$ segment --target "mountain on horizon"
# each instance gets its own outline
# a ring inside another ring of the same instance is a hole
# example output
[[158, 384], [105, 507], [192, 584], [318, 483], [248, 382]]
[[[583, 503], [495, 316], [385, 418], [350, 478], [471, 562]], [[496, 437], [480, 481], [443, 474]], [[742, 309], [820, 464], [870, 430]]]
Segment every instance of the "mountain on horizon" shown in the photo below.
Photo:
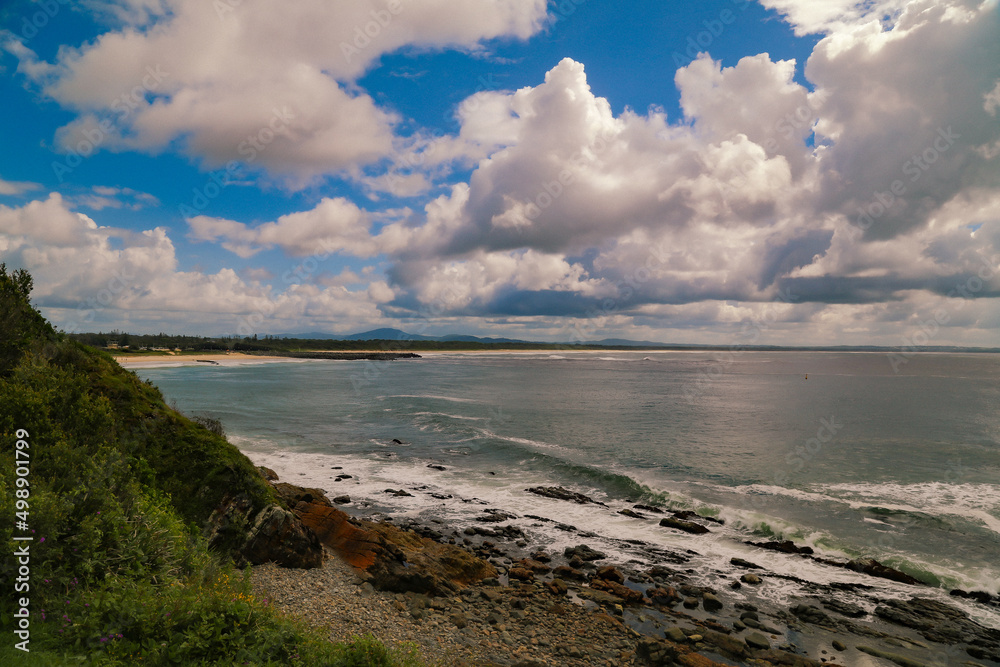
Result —
[[348, 340], [352, 341], [379, 340], [423, 341], [446, 342], [506, 343], [530, 343], [530, 341], [506, 338], [480, 337], [470, 335], [452, 334], [441, 336], [427, 336], [419, 334], [413, 334], [394, 328], [381, 328], [348, 335], [340, 334], [331, 334], [320, 332], [273, 334], [277, 338], [287, 338], [325, 340]]

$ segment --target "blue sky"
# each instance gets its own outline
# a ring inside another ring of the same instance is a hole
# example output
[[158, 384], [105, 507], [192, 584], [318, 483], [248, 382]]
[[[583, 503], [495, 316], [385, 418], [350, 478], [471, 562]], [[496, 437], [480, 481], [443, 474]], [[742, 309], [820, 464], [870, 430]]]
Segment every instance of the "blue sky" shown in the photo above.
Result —
[[557, 341], [620, 337], [686, 343], [997, 345], [1000, 322], [1000, 31], [996, 1], [719, 0], [701, 3], [513, 0], [460, 4], [431, 0], [300, 1], [94, 0], [77, 2], [10, 2], [0, 9], [0, 115], [0, 260], [36, 276], [35, 305], [65, 330], [169, 331], [208, 335], [317, 331], [348, 333], [386, 326], [431, 334], [458, 332]]

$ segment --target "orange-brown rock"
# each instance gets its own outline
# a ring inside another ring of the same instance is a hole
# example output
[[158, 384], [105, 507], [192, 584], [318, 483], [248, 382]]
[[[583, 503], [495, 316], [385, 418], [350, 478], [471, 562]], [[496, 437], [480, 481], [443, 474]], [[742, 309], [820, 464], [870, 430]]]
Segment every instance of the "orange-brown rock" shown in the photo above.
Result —
[[299, 502], [293, 509], [304, 525], [314, 532], [322, 543], [330, 548], [353, 567], [364, 570], [373, 565], [382, 547], [378, 536], [352, 524], [349, 516], [340, 510], [313, 502]]
[[367, 573], [368, 579], [376, 588], [396, 592], [410, 591], [432, 595], [449, 595], [470, 584], [497, 575], [495, 568], [487, 562], [454, 545], [441, 543], [387, 523], [376, 523], [353, 520], [345, 513], [333, 507], [321, 490], [304, 488], [285, 483], [272, 483], [275, 490], [292, 508], [302, 525], [317, 536], [319, 542], [330, 548], [341, 558], [360, 571]]
[[468, 585], [497, 575], [495, 568], [488, 562], [454, 545], [441, 543], [386, 523], [360, 522], [363, 527], [381, 538], [382, 551], [377, 556], [374, 564], [366, 570], [372, 577], [371, 582], [376, 588], [396, 592], [412, 591], [432, 595], [449, 595]]

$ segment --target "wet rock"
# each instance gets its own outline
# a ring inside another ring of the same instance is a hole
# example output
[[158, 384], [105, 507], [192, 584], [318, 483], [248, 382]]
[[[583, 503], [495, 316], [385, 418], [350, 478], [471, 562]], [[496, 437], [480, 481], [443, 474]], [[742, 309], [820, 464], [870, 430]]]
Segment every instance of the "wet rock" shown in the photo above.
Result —
[[671, 517], [667, 517], [660, 520], [659, 525], [664, 527], [668, 527], [694, 534], [702, 534], [710, 532], [708, 528], [700, 524]]
[[799, 604], [791, 608], [792, 614], [804, 622], [830, 627], [836, 627], [836, 622], [827, 614], [818, 608], [810, 605], [803, 604]]
[[685, 520], [694, 520], [705, 521], [722, 525], [724, 525], [724, 520], [708, 516], [704, 516], [689, 510], [685, 510], [683, 511], [676, 511], [672, 513], [674, 518]]
[[867, 558], [849, 561], [845, 567], [851, 570], [865, 573], [870, 575], [912, 585], [925, 585], [915, 578], [900, 571], [884, 565], [873, 559]]
[[583, 572], [574, 568], [567, 566], [558, 566], [553, 569], [553, 574], [558, 577], [564, 579], [583, 580], [587, 577]]
[[659, 514], [663, 514], [665, 512], [660, 508], [656, 507], [642, 504], [632, 505], [634, 509], [646, 511], [653, 513]]
[[265, 480], [272, 481], [276, 481], [280, 478], [275, 471], [271, 469], [264, 466], [257, 466], [257, 469], [264, 478]]
[[739, 558], [734, 557], [729, 561], [732, 565], [749, 569], [763, 569], [762, 567], [756, 564], [746, 560]]
[[760, 577], [754, 574], [745, 574], [741, 576], [740, 581], [752, 585], [758, 585], [762, 583], [762, 581]]
[[648, 519], [645, 515], [634, 511], [630, 509], [623, 509], [618, 511], [618, 515], [619, 514], [632, 518], [641, 519]]
[[395, 489], [385, 489], [384, 493], [393, 495], [395, 497], [413, 497], [413, 495], [402, 489], [397, 490]]
[[490, 523], [497, 523], [516, 518], [516, 515], [496, 509], [484, 509], [484, 516], [475, 517], [475, 520], [479, 522]]
[[663, 640], [658, 640], [651, 638], [645, 638], [640, 641], [636, 647], [636, 656], [643, 661], [641, 664], [653, 666], [665, 666], [674, 665], [675, 661], [679, 659], [680, 655], [676, 647], [672, 646]]
[[812, 555], [815, 551], [809, 546], [799, 547], [791, 541], [780, 541], [756, 542], [748, 541], [744, 543], [757, 547], [780, 552], [790, 554], [795, 554]]
[[537, 561], [544, 563], [551, 562], [551, 558], [546, 552], [542, 551], [537, 551], [530, 554], [530, 558]]
[[671, 588], [663, 588], [655, 587], [647, 590], [646, 594], [654, 604], [669, 607], [674, 605], [682, 599], [675, 589]]
[[674, 665], [679, 657], [679, 653], [675, 647], [664, 641], [647, 638], [640, 640], [636, 648], [636, 654], [643, 664], [652, 667], [657, 667]]
[[583, 588], [576, 592], [579, 598], [592, 601], [599, 605], [606, 607], [612, 607], [617, 604], [621, 604], [622, 600], [621, 598], [609, 592], [592, 588]]
[[724, 605], [716, 596], [711, 593], [704, 593], [702, 600], [703, 606], [706, 611], [713, 613], [721, 610]]
[[529, 569], [521, 567], [513, 567], [508, 572], [508, 577], [511, 579], [521, 581], [533, 581], [535, 576], [533, 572]]
[[341, 495], [333, 498], [333, 503], [338, 504], [348, 504], [352, 502], [349, 495]]
[[657, 578], [665, 578], [673, 576], [677, 572], [670, 568], [659, 565], [655, 565], [646, 572], [650, 577]]
[[547, 487], [539, 486], [526, 489], [526, 491], [537, 495], [549, 498], [574, 502], [580, 504], [598, 504], [603, 505], [605, 504], [595, 500], [586, 495], [568, 490], [560, 486], [556, 487]]
[[530, 559], [523, 559], [518, 561], [516, 565], [522, 568], [527, 569], [536, 574], [546, 574], [551, 572], [552, 568], [538, 561]]
[[866, 654], [885, 659], [895, 663], [903, 667], [927, 667], [926, 664], [900, 655], [863, 645], [857, 645], [857, 650]]
[[675, 643], [682, 644], [687, 641], [687, 637], [680, 627], [674, 626], [665, 630], [665, 637]]
[[844, 643], [838, 640], [833, 640], [832, 645], [833, 648], [838, 651], [844, 651], [848, 648]]
[[446, 467], [438, 464], [428, 464], [427, 467], [428, 468], [440, 471], [446, 471], [447, 469]]
[[766, 650], [770, 648], [770, 643], [768, 639], [759, 633], [755, 632], [751, 632], [744, 637], [744, 641], [750, 648]]
[[952, 589], [949, 594], [952, 596], [975, 600], [980, 603], [989, 605], [1000, 606], [1000, 597], [990, 595], [989, 593], [982, 591], [975, 591], [971, 592], [960, 589]]
[[574, 547], [567, 547], [564, 551], [564, 557], [568, 559], [577, 558], [584, 562], [605, 559], [607, 555], [586, 545], [578, 545]]
[[875, 615], [893, 623], [918, 630], [927, 640], [948, 644], [972, 643], [1000, 654], [1000, 630], [986, 628], [970, 619], [966, 613], [945, 603], [933, 599], [914, 597], [907, 601], [899, 600], [890, 600], [875, 609]]
[[590, 588], [609, 593], [621, 599], [626, 604], [635, 605], [643, 603], [644, 597], [642, 593], [615, 582], [596, 578], [590, 581]]
[[825, 608], [851, 618], [860, 618], [867, 615], [867, 612], [861, 607], [857, 605], [832, 598], [825, 598], [820, 601]]
[[735, 660], [742, 660], [747, 656], [748, 652], [746, 644], [738, 639], [730, 637], [723, 633], [717, 632], [706, 632], [704, 638], [706, 642], [716, 647], [719, 652], [726, 657]]
[[391, 442], [393, 443], [391, 444], [396, 444], [400, 445], [404, 444], [403, 441], [400, 440], [396, 438], [393, 438]]
[[695, 609], [699, 606], [699, 602], [698, 598], [692, 597], [688, 597], [683, 600], [683, 607], [690, 609]]
[[568, 587], [562, 579], [555, 578], [545, 584], [546, 588], [555, 595], [564, 595], [568, 592]]
[[623, 575], [613, 566], [604, 566], [599, 568], [595, 574], [595, 577], [608, 581], [612, 581], [619, 584], [623, 584], [625, 579]]

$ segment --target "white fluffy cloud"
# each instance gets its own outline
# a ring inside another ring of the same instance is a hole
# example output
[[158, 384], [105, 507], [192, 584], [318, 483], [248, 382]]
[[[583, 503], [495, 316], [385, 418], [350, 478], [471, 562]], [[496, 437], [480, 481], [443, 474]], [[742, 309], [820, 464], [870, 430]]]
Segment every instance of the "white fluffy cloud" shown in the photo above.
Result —
[[244, 224], [230, 220], [200, 216], [189, 219], [190, 232], [189, 238], [196, 241], [220, 241], [223, 247], [243, 257], [249, 257], [266, 248], [281, 247], [290, 255], [300, 257], [318, 254], [328, 255], [337, 252], [366, 257], [376, 254], [376, 247], [369, 233], [369, 215], [344, 198], [324, 198], [314, 209], [282, 216], [276, 221], [251, 228]]
[[60, 327], [74, 332], [127, 327], [143, 330], [196, 331], [203, 334], [262, 330], [276, 331], [299, 327], [304, 318], [329, 330], [349, 323], [387, 324], [378, 306], [393, 299], [395, 291], [377, 277], [358, 278], [355, 282], [324, 285], [291, 281], [280, 291], [261, 281], [259, 272], [250, 270], [244, 278], [225, 268], [213, 273], [179, 269], [175, 246], [163, 227], [134, 232], [97, 225], [93, 219], [70, 209], [60, 195], [55, 193], [17, 208], [0, 206], [0, 256], [12, 265], [27, 268], [35, 278], [34, 302]]
[[546, 0], [499, 0], [459, 4], [444, 0], [372, 0], [344, 3], [311, 0], [289, 3], [259, 0], [205, 2], [201, 0], [133, 0], [95, 4], [125, 24], [118, 30], [101, 35], [94, 43], [60, 50], [56, 63], [40, 63], [32, 52], [15, 41], [6, 46], [22, 60], [19, 69], [40, 84], [47, 95], [80, 115], [57, 133], [57, 139], [68, 150], [90, 139], [99, 149], [159, 151], [178, 144], [182, 150], [211, 168], [234, 159], [302, 183], [317, 175], [335, 173], [385, 157], [393, 151], [395, 116], [379, 108], [371, 97], [351, 84], [382, 55], [405, 46], [430, 49], [446, 47], [475, 50], [483, 40], [503, 36], [525, 39], [540, 30], [546, 15]]

